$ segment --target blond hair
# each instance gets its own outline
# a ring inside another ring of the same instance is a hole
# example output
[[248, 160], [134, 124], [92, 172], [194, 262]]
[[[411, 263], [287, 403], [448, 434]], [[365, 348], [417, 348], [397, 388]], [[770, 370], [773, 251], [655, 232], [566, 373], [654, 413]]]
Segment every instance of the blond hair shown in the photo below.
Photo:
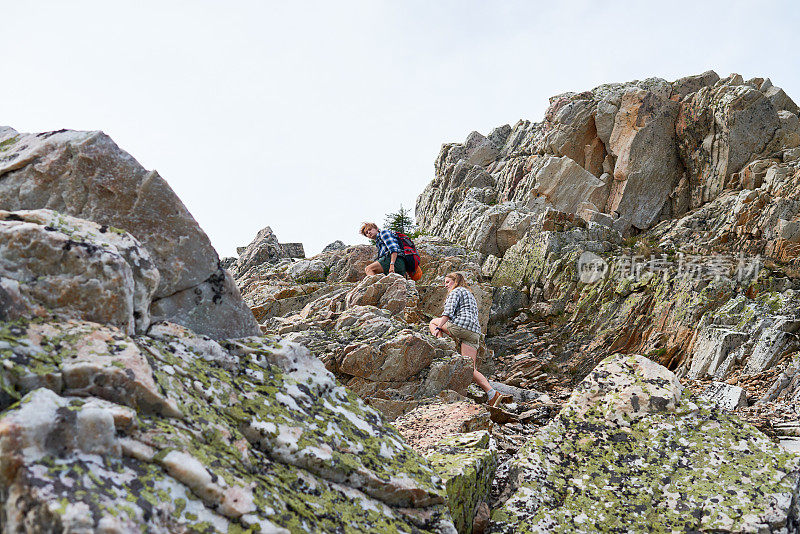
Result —
[[375, 228], [373, 229], [378, 229], [377, 225], [375, 223], [371, 222], [364, 222], [361, 227], [360, 231], [361, 235], [362, 235], [366, 236], [366, 232], [370, 229]]
[[456, 287], [467, 287], [467, 283], [465, 277], [461, 273], [457, 272], [451, 272], [444, 277], [451, 279], [456, 283]]

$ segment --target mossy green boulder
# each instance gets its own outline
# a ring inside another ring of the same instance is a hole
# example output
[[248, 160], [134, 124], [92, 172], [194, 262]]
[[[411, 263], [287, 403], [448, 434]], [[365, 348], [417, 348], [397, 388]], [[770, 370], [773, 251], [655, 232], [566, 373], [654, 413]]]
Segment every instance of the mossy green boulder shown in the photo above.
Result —
[[604, 360], [576, 389], [562, 412], [523, 447], [512, 463], [510, 497], [492, 515], [491, 532], [792, 532], [797, 528], [798, 457], [784, 451], [756, 429], [700, 398], [683, 398], [680, 385], [669, 370], [641, 356], [615, 355]]
[[[0, 357], [4, 392], [0, 422], [0, 523], [10, 532], [78, 531], [94, 532], [455, 532], [445, 504], [444, 485], [425, 459], [407, 446], [401, 436], [374, 411], [341, 386], [304, 347], [276, 339], [257, 337], [217, 342], [169, 322], [153, 326], [147, 336], [129, 337], [116, 328], [85, 322], [34, 322], [3, 323]], [[83, 372], [74, 371], [76, 356]]]
[[467, 534], [472, 532], [474, 515], [480, 503], [488, 500], [498, 462], [497, 449], [493, 446], [489, 433], [485, 431], [479, 431], [449, 437], [436, 444], [426, 456], [434, 469], [445, 482], [448, 504], [456, 528], [460, 534]]

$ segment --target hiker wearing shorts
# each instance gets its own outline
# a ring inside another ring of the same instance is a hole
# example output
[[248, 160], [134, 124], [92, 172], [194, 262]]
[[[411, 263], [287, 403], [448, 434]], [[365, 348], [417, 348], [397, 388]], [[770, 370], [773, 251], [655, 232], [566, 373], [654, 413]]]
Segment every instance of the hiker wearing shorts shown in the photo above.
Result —
[[369, 239], [373, 240], [378, 250], [377, 260], [366, 266], [365, 271], [367, 275], [395, 273], [406, 276], [406, 267], [401, 245], [394, 233], [389, 230], [380, 230], [375, 223], [367, 222], [362, 225], [360, 233]]
[[455, 340], [462, 355], [471, 359], [473, 364], [473, 379], [487, 394], [488, 405], [495, 407], [499, 402], [507, 400], [507, 396], [501, 394], [492, 388], [484, 375], [477, 370], [477, 356], [481, 338], [481, 331], [479, 322], [477, 301], [474, 296], [467, 288], [464, 276], [459, 273], [450, 273], [445, 276], [444, 284], [448, 291], [442, 316], [431, 321], [429, 327], [432, 334], [437, 337], [447, 334]]

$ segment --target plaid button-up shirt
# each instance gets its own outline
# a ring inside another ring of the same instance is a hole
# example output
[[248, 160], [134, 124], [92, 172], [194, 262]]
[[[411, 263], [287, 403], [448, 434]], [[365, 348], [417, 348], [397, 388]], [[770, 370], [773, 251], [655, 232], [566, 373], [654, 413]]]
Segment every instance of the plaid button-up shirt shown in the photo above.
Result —
[[477, 302], [474, 296], [470, 291], [463, 287], [457, 287], [450, 292], [445, 302], [443, 315], [447, 316], [453, 324], [466, 329], [480, 334], [481, 330], [479, 322], [478, 307]]
[[398, 256], [401, 256], [403, 251], [399, 241], [393, 231], [387, 230], [380, 230], [376, 236], [374, 241], [378, 249], [378, 258], [394, 252], [398, 253]]

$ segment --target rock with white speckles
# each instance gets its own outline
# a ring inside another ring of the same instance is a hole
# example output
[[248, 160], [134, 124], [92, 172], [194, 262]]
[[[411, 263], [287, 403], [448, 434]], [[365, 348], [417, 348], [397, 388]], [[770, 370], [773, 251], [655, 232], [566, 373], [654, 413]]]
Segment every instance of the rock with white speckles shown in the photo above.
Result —
[[[319, 360], [302, 347], [272, 338], [246, 338], [216, 342], [176, 324], [156, 324], [150, 334], [129, 338], [117, 329], [86, 322], [62, 324], [39, 321], [2, 323], [0, 353], [0, 468], [0, 524], [17, 532], [79, 531], [97, 533], [109, 530], [158, 532], [256, 530], [263, 532], [399, 531], [454, 534], [455, 530], [446, 506], [444, 485], [424, 458], [413, 451], [379, 415], [336, 382]], [[163, 409], [152, 410], [160, 393]]]
[[747, 396], [745, 390], [738, 386], [720, 382], [714, 382], [703, 392], [702, 396], [709, 399], [720, 407], [729, 411], [733, 411], [747, 406]]
[[512, 463], [510, 483], [503, 506], [493, 512], [490, 532], [502, 533], [521, 532], [673, 531], [756, 532], [796, 532], [797, 520], [794, 507], [800, 478], [800, 457], [787, 453], [760, 432], [704, 400], [683, 397], [673, 373], [641, 356], [618, 355], [607, 358], [580, 384], [561, 413], [526, 444]]
[[431, 465], [444, 480], [447, 493], [447, 500], [456, 528], [460, 534], [471, 534], [473, 530], [473, 520], [481, 503], [488, 500], [498, 462], [497, 450], [488, 431], [477, 431], [448, 438], [439, 442], [426, 456]]

